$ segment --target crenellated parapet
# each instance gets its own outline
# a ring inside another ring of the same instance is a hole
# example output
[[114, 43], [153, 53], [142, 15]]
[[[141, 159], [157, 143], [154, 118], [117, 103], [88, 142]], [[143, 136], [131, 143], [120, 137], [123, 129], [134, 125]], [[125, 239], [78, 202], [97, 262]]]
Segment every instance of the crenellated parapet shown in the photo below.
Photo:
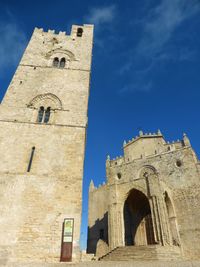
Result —
[[108, 160], [107, 158], [106, 165], [110, 166], [114, 166], [118, 165], [118, 166], [123, 164], [124, 162], [124, 157], [122, 156], [117, 157], [112, 159], [110, 159]]
[[106, 165], [114, 167], [115, 166], [119, 166], [123, 164], [128, 162], [141, 160], [152, 157], [159, 156], [166, 153], [170, 153], [177, 150], [184, 149], [185, 147], [189, 147], [191, 146], [190, 141], [186, 134], [183, 134], [183, 136], [182, 140], [178, 140], [170, 142], [165, 140], [160, 130], [158, 130], [157, 133], [144, 133], [140, 131], [138, 136], [135, 137], [128, 141], [124, 141], [123, 144], [124, 156], [120, 156], [112, 159], [111, 160], [109, 155], [107, 158]]
[[55, 32], [57, 31], [49, 29], [46, 31], [42, 28], [37, 28], [37, 26], [34, 30], [34, 32], [40, 33], [47, 34], [50, 36], [51, 35], [62, 36], [71, 37], [73, 38], [77, 36], [77, 37], [81, 37], [84, 36], [84, 29], [91, 28], [93, 29], [93, 25], [89, 24], [85, 24], [81, 25], [72, 25], [71, 31], [70, 34], [67, 34], [66, 31], [61, 31]]
[[91, 193], [98, 190], [102, 190], [100, 189], [104, 190], [106, 186], [106, 184], [104, 181], [103, 183], [98, 185], [99, 186], [95, 186], [93, 180], [91, 180], [89, 187], [89, 192]]
[[125, 140], [123, 144], [123, 147], [125, 147], [133, 143], [138, 141], [139, 139], [144, 138], [153, 138], [162, 137], [163, 139], [163, 136], [160, 130], [157, 131], [157, 133], [144, 133], [144, 132], [140, 130], [139, 133], [139, 135], [132, 138], [132, 139], [127, 141]]

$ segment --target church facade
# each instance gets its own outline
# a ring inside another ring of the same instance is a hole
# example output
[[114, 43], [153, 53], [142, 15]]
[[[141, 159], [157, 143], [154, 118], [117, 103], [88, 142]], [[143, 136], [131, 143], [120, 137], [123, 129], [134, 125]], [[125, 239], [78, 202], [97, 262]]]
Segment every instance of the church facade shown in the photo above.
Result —
[[36, 27], [19, 65], [0, 106], [0, 211], [0, 260], [3, 267], [8, 262], [50, 262], [69, 261], [79, 261], [80, 253], [79, 243], [82, 205], [82, 186], [87, 120], [87, 115], [93, 38], [93, 25], [73, 25], [69, 36], [64, 32], [55, 33], [52, 29], [46, 32]]
[[144, 260], [147, 255], [147, 259], [173, 259], [200, 259], [200, 211], [199, 207], [200, 199], [200, 164], [187, 136], [184, 133], [183, 140], [171, 143], [166, 142], [160, 130], [155, 134], [144, 134], [141, 130], [139, 134], [140, 135], [128, 142], [124, 142], [123, 147], [124, 155], [111, 160], [108, 155], [106, 163], [107, 180], [105, 184], [96, 188], [91, 181], [89, 192], [89, 209], [88, 244], [87, 249], [88, 253], [95, 253], [101, 260], [126, 260], [125, 256]]

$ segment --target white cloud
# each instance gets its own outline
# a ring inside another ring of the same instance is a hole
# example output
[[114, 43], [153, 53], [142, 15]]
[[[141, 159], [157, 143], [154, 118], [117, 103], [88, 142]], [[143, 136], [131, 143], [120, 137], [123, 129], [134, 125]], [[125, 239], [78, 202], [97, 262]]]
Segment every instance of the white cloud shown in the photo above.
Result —
[[134, 80], [130, 83], [127, 84], [119, 90], [119, 93], [122, 94], [128, 92], [135, 92], [139, 91], [140, 92], [147, 92], [151, 91], [151, 90], [153, 86], [153, 82], [151, 81], [145, 81], [137, 80], [138, 79]]
[[9, 67], [14, 66], [17, 64], [21, 56], [26, 44], [26, 37], [24, 32], [19, 28], [17, 24], [13, 22], [9, 22], [5, 23], [4, 21], [0, 21], [0, 34], [1, 38], [0, 47], [0, 71], [1, 73], [7, 70]]
[[[147, 92], [152, 90], [154, 82], [151, 76], [151, 72], [155, 69], [153, 68], [169, 60], [184, 61], [194, 60], [196, 53], [187, 47], [187, 43], [183, 43], [183, 47], [178, 48], [173, 41], [177, 29], [188, 19], [200, 12], [200, 4], [199, 0], [160, 0], [158, 5], [146, 10], [146, 16], [139, 21], [141, 32], [141, 36], [139, 42], [132, 50], [128, 52], [128, 59], [118, 72], [119, 74], [123, 75], [130, 72], [135, 74], [133, 78], [131, 74], [128, 84], [123, 87], [120, 91], [120, 93], [140, 91], [143, 92]], [[145, 62], [143, 66], [140, 63], [141, 61]]]
[[176, 29], [187, 19], [193, 15], [200, 11], [200, 4], [198, 0], [162, 0], [161, 3], [150, 11], [145, 21], [143, 21], [144, 27], [143, 37], [139, 43], [137, 50], [138, 54], [153, 57], [158, 53], [162, 52], [164, 46], [171, 38]]
[[111, 6], [94, 7], [90, 9], [88, 14], [89, 15], [85, 16], [85, 20], [89, 23], [95, 24], [95, 27], [98, 27], [104, 25], [109, 24], [115, 19], [116, 9], [115, 5], [109, 5]]

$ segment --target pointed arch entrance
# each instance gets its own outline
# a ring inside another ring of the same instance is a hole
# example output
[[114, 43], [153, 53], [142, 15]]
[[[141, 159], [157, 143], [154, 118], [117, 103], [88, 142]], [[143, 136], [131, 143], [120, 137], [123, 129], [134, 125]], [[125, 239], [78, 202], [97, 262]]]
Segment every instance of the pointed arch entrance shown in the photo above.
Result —
[[155, 240], [154, 235], [152, 219], [150, 206], [148, 198], [140, 191], [136, 189], [132, 189], [129, 193], [129, 194], [124, 204], [124, 225], [125, 235], [124, 239], [125, 243], [126, 246], [135, 245], [146, 245], [155, 244]]

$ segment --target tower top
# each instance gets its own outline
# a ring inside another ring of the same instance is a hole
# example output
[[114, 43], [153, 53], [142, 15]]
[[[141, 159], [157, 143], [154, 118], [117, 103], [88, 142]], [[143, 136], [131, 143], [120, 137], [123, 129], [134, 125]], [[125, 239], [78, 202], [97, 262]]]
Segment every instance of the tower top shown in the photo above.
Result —
[[85, 24], [81, 25], [72, 25], [71, 30], [71, 31], [70, 35], [68, 35], [65, 31], [61, 31], [57, 32], [54, 30], [49, 29], [46, 31], [42, 28], [38, 28], [37, 26], [34, 30], [34, 33], [41, 33], [51, 35], [63, 36], [70, 37], [68, 36], [72, 37], [73, 38], [78, 37], [82, 37], [84, 34], [84, 29], [92, 29], [93, 31], [94, 25], [92, 24]]
[[[21, 108], [38, 109], [39, 106], [49, 105], [52, 110], [61, 110], [67, 112], [67, 116], [61, 116], [55, 122], [61, 124], [86, 125], [87, 115], [87, 109], [81, 111], [81, 104], [73, 104], [73, 100], [79, 102], [80, 98], [84, 103], [83, 94], [87, 99], [91, 66], [93, 39], [93, 25], [83, 24], [85, 25], [72, 25], [71, 32], [69, 35], [62, 31], [56, 32], [52, 30], [45, 31], [41, 28], [35, 28], [29, 43], [20, 62], [12, 81], [2, 102], [3, 105], [17, 108]], [[20, 113], [26, 115], [31, 110], [27, 110]], [[82, 114], [80, 116], [75, 118], [74, 114]], [[23, 115], [17, 115], [16, 120]], [[30, 115], [28, 120], [33, 120]], [[79, 94], [83, 97], [78, 98]]]

